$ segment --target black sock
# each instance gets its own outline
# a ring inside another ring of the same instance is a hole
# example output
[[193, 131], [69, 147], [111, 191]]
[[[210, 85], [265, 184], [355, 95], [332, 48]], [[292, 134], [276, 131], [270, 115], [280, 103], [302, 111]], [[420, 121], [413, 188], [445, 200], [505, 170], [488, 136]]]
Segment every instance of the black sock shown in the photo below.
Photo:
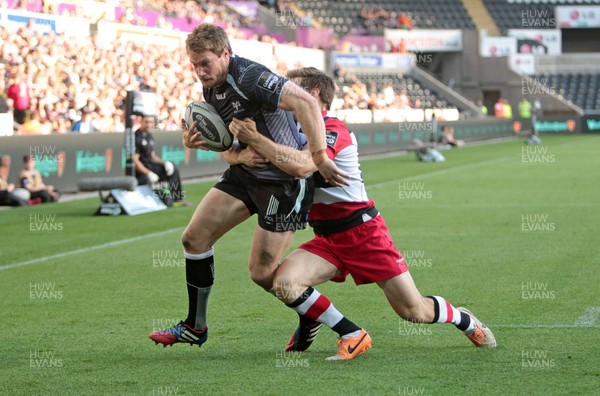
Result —
[[212, 286], [214, 282], [214, 250], [212, 248], [206, 252], [199, 254], [184, 253], [186, 260], [186, 277], [189, 306], [188, 315], [184, 323], [197, 330], [202, 330], [207, 326], [206, 313], [207, 315], [208, 300]]
[[358, 331], [360, 331], [360, 326], [359, 328], [356, 324], [349, 320], [345, 317], [344, 317], [331, 329], [336, 332], [337, 332], [340, 337], [342, 337], [345, 335]]

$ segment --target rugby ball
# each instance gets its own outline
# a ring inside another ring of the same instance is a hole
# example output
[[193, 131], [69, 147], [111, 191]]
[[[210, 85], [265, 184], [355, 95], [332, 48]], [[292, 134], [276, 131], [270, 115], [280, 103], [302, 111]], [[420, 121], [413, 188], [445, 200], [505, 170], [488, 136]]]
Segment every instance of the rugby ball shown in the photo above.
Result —
[[191, 126], [196, 121], [198, 122], [196, 129], [202, 133], [200, 139], [206, 142], [208, 150], [220, 152], [228, 150], [233, 145], [233, 136], [213, 106], [205, 102], [197, 101], [193, 101], [187, 107], [184, 116], [187, 126]]

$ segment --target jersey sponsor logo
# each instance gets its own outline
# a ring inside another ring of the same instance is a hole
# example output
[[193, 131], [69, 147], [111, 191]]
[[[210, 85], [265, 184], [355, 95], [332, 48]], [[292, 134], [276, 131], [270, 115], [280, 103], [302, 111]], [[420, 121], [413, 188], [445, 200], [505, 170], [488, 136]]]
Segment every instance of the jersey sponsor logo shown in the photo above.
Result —
[[242, 107], [241, 103], [238, 101], [234, 101], [233, 100], [232, 105], [234, 109], [234, 113], [237, 113], [244, 110]]
[[222, 93], [217, 93], [216, 95], [216, 99], [219, 100], [224, 100], [226, 97], [226, 92]]
[[329, 130], [326, 130], [326, 141], [327, 145], [333, 148], [334, 148], [337, 141], [339, 135], [338, 132]]
[[273, 93], [275, 93], [278, 84], [279, 78], [278, 76], [268, 71], [264, 71], [260, 76], [257, 83], [258, 87], [259, 87]]

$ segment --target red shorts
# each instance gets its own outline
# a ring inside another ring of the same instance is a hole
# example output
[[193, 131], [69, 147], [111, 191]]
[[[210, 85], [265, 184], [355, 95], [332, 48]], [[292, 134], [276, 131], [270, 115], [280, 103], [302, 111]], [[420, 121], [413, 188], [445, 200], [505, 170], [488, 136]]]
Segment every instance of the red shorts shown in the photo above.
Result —
[[311, 240], [298, 247], [319, 256], [333, 264], [340, 270], [342, 274], [330, 280], [337, 282], [344, 282], [347, 275], [351, 274], [357, 285], [379, 282], [396, 276], [408, 271], [405, 261], [402, 255], [395, 247], [382, 215], [378, 215], [373, 219], [347, 230], [326, 236], [317, 235]]

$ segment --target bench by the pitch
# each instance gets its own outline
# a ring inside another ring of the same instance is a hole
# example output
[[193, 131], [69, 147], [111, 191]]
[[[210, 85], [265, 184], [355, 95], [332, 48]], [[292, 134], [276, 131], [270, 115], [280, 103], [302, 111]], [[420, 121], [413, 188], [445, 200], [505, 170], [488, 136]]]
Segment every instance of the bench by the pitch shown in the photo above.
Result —
[[148, 185], [144, 185], [138, 186], [137, 179], [131, 176], [123, 176], [121, 177], [108, 177], [84, 178], [78, 182], [78, 187], [80, 191], [98, 191], [101, 202], [100, 207], [96, 210], [95, 215], [119, 215], [125, 213], [129, 215], [133, 215], [167, 209], [166, 205], [160, 200]]

